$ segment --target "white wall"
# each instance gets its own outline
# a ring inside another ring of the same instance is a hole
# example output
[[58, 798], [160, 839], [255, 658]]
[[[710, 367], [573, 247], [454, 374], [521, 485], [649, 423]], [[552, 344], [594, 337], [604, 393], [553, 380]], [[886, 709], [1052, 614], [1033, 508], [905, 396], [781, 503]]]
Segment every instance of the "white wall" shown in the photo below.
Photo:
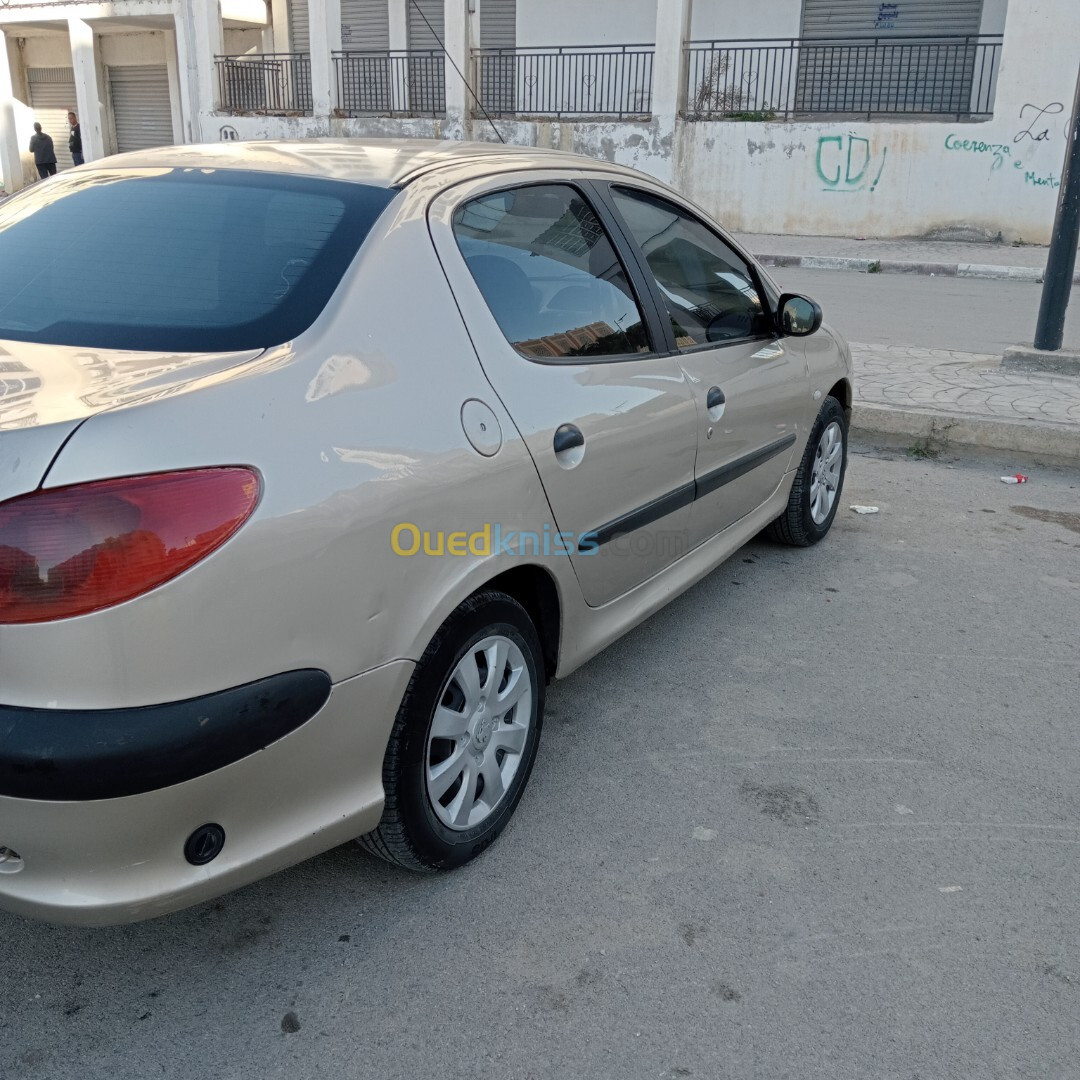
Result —
[[797, 37], [801, 29], [802, 0], [742, 0], [738, 3], [722, 2], [718, 0], [697, 0], [693, 5], [691, 21], [691, 39], [696, 40], [734, 40], [756, 38], [782, 38]]
[[[983, 0], [984, 4], [980, 32], [984, 34], [1000, 34], [1004, 32], [1008, 4], [1009, 0]], [[1025, 0], [1014, 0], [1015, 3], [1021, 3]]]
[[519, 47], [564, 45], [644, 44], [654, 42], [656, 27], [656, 0], [517, 0], [517, 43]]
[[136, 34], [105, 34], [98, 37], [97, 46], [102, 64], [107, 67], [150, 65], [162, 65], [166, 63], [165, 33], [152, 32]]
[[264, 51], [263, 44], [263, 33], [261, 29], [233, 29], [225, 28], [223, 34], [225, 53], [229, 55], [240, 55], [248, 53], [256, 53]]
[[[63, 33], [34, 36], [23, 39], [25, 43], [20, 51], [25, 67], [72, 67], [72, 60], [70, 42], [65, 26]], [[9, 36], [16, 37], [15, 30], [8, 29]]]

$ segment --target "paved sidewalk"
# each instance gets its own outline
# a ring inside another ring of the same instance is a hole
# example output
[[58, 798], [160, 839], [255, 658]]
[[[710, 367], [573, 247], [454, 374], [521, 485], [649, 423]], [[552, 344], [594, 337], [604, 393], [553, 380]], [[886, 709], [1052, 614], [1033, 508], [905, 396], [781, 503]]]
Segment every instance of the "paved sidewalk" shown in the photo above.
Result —
[[856, 398], [853, 428], [866, 432], [959, 443], [1080, 460], [1080, 380], [1074, 377], [1016, 373], [1002, 370], [999, 356], [901, 346], [887, 346], [852, 343], [856, 383]]
[[[864, 239], [823, 236], [798, 236], [739, 233], [736, 238], [766, 265], [868, 272], [872, 264], [878, 264], [882, 273], [911, 273], [999, 279], [1040, 281], [1045, 270], [1048, 248], [1040, 246], [1013, 246], [1008, 244], [896, 239]], [[1075, 280], [1080, 283], [1080, 270]]]

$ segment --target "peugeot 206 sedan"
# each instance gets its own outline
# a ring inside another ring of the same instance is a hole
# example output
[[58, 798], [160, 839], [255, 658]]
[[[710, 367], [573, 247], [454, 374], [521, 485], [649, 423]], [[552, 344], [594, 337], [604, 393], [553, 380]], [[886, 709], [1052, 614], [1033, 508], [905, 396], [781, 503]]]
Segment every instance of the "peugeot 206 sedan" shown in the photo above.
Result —
[[570, 672], [710, 571], [763, 528], [788, 544], [813, 545], [829, 531], [843, 486], [852, 385], [850, 353], [811, 300], [781, 290], [699, 207], [644, 174], [568, 154], [463, 143], [311, 141], [169, 148], [115, 157], [39, 184], [0, 206], [0, 816], [0, 907], [61, 922], [114, 923], [157, 915], [221, 893], [356, 837], [372, 853], [417, 871], [454, 868], [486, 849], [515, 812], [537, 753], [547, 681]]

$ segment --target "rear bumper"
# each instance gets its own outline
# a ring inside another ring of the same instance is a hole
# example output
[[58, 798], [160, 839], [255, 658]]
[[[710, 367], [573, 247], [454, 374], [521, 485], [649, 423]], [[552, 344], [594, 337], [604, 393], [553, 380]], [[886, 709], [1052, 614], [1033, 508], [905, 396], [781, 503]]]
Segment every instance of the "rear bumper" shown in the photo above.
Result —
[[315, 716], [330, 696], [331, 682], [325, 672], [309, 669], [280, 674], [225, 691], [180, 702], [114, 710], [40, 709], [0, 705], [0, 796], [50, 801], [97, 800], [130, 796], [177, 784], [225, 767], [277, 741]]
[[[228, 707], [195, 713], [218, 717], [201, 726], [230, 737], [211, 741], [215, 764], [203, 770], [191, 739], [179, 738], [195, 714], [185, 708], [165, 744], [177, 746], [172, 774], [200, 773], [160, 786], [168, 755], [160, 744], [140, 745], [156, 777], [122, 777], [128, 744], [83, 745], [81, 761], [92, 773], [98, 760], [105, 780], [80, 777], [73, 760], [37, 776], [14, 767], [5, 737], [0, 793], [0, 845], [20, 857], [0, 862], [0, 908], [58, 923], [101, 925], [135, 921], [170, 912], [241, 886], [367, 832], [377, 824], [383, 807], [382, 766], [387, 738], [414, 664], [399, 660], [328, 688], [314, 672], [273, 698], [261, 682], [263, 704], [256, 714], [292, 728], [268, 737], [265, 723], [252, 748], [236, 757], [237, 748], [255, 727]], [[209, 821], [221, 825], [226, 837], [222, 852], [207, 865], [193, 866], [184, 858], [184, 843], [194, 830]], [[241, 698], [251, 709], [261, 698], [240, 687]], [[118, 710], [124, 723], [143, 710]], [[96, 796], [71, 798], [71, 791], [96, 792]], [[225, 746], [233, 760], [221, 765]], [[308, 709], [310, 718], [293, 723]]]

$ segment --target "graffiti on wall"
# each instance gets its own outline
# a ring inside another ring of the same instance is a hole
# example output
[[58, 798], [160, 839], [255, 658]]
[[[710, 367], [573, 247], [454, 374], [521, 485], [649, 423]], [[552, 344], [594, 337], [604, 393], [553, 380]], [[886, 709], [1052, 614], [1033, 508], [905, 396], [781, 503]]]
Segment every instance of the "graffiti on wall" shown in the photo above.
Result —
[[1012, 158], [1012, 152], [1009, 145], [997, 143], [991, 143], [979, 140], [965, 138], [955, 133], [950, 133], [945, 140], [945, 148], [951, 151], [977, 155], [992, 155], [991, 171], [995, 171], [1003, 167], [1006, 158]]
[[1054, 172], [1045, 170], [1046, 161], [1041, 168], [1033, 158], [1039, 158], [1042, 145], [1050, 141], [1054, 133], [1053, 123], [1047, 119], [1058, 116], [1065, 111], [1062, 102], [1053, 102], [1043, 107], [1028, 103], [1021, 108], [1019, 118], [1021, 124], [1027, 124], [1014, 135], [1011, 144], [989, 142], [952, 132], [947, 135], [944, 144], [950, 155], [985, 156], [990, 162], [990, 173], [1002, 170], [1007, 162], [1011, 163], [1012, 171], [1022, 176], [1026, 187], [1056, 189], [1060, 187], [1061, 177]]
[[874, 28], [876, 30], [890, 30], [895, 29], [899, 15], [900, 3], [880, 3]]
[[1025, 104], [1020, 111], [1020, 122], [1024, 121], [1026, 112], [1031, 109], [1036, 114], [1031, 118], [1027, 128], [1021, 130], [1014, 136], [1013, 143], [1018, 144], [1028, 139], [1036, 143], [1046, 141], [1050, 138], [1050, 127], [1043, 127], [1045, 117], [1059, 115], [1064, 111], [1064, 104], [1060, 102], [1054, 102], [1040, 109], [1034, 104]]
[[880, 155], [875, 154], [868, 139], [852, 134], [844, 136], [839, 135], [821, 136], [818, 141], [816, 161], [817, 175], [825, 186], [822, 190], [851, 192], [866, 191], [873, 192], [880, 181], [887, 160], [888, 148], [882, 148]]

